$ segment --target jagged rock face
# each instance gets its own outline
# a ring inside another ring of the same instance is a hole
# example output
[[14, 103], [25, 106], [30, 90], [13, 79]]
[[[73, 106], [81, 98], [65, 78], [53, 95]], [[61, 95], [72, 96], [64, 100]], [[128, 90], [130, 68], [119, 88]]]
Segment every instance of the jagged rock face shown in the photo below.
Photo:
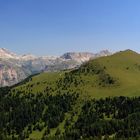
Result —
[[96, 58], [102, 56], [111, 55], [109, 54], [111, 53], [106, 50], [96, 54], [86, 52], [78, 53], [72, 52], [66, 53], [63, 55], [59, 57], [50, 56], [52, 57], [45, 56], [41, 57], [37, 57], [31, 54], [24, 55], [20, 56], [13, 53], [7, 50], [8, 49], [1, 48], [0, 51], [0, 87], [3, 86], [9, 86], [17, 83], [24, 79], [28, 76], [32, 74], [33, 74], [44, 71], [58, 71], [66, 69], [71, 69], [75, 68], [79, 66], [83, 63], [91, 59]]
[[0, 58], [10, 59], [11, 58], [15, 58], [13, 59], [17, 58], [17, 55], [4, 48], [0, 48]]
[[26, 74], [21, 68], [17, 67], [12, 67], [14, 66], [0, 64], [0, 84], [1, 88], [3, 86], [10, 86], [17, 83], [22, 80], [26, 78], [27, 76]]
[[73, 52], [70, 52], [66, 53], [62, 56], [60, 57], [67, 60], [74, 60], [80, 63], [87, 61], [91, 60], [90, 59], [95, 57], [96, 56], [92, 53], [85, 52], [81, 53], [80, 52], [78, 53]]
[[100, 51], [100, 52], [95, 54], [95, 57], [99, 57], [111, 55], [112, 53], [107, 50], [104, 50]]
[[82, 63], [90, 60], [91, 59], [97, 58], [98, 57], [111, 55], [111, 53], [107, 50], [103, 50], [103, 51], [98, 52], [100, 53], [93, 54], [95, 53], [84, 52], [80, 53], [82, 52], [77, 53], [75, 52], [70, 52], [66, 53], [60, 57], [63, 59], [70, 60], [75, 60], [77, 62]]
[[26, 54], [22, 55], [20, 59], [24, 61], [33, 60], [37, 58], [37, 57], [31, 54]]

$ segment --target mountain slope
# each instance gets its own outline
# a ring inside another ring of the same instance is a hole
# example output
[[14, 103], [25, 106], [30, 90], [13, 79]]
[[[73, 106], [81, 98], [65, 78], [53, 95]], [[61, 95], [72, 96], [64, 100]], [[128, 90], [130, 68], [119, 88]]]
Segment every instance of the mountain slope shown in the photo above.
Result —
[[139, 87], [140, 79], [140, 55], [130, 50], [126, 50], [107, 57], [102, 57], [85, 63], [76, 69], [57, 72], [45, 72], [29, 77], [20, 83], [12, 87], [4, 88], [0, 89], [0, 108], [1, 106], [0, 117], [1, 121], [0, 126], [0, 137], [10, 138], [10, 137], [22, 139], [36, 139], [34, 140], [47, 139], [51, 140], [55, 139], [59, 140], [72, 139], [76, 140], [79, 139], [107, 139], [112, 138], [116, 139], [125, 137], [127, 139], [136, 137], [140, 138], [139, 127], [140, 123], [139, 119], [140, 113], [140, 91]]
[[[32, 87], [33, 92], [37, 91], [40, 92], [44, 90], [46, 88], [48, 80], [48, 76], [52, 76], [51, 80], [52, 78], [56, 79], [53, 83], [53, 87], [59, 88], [59, 83], [61, 88], [63, 84], [63, 86], [64, 90], [69, 89], [78, 90], [87, 96], [96, 97], [116, 96], [116, 95], [120, 96], [122, 95], [131, 96], [135, 96], [139, 95], [140, 91], [139, 87], [140, 79], [140, 55], [132, 51], [128, 50], [126, 51], [117, 53], [113, 55], [92, 60], [87, 63], [82, 65], [81, 67], [76, 70], [69, 71], [57, 73], [54, 74], [59, 76], [54, 76], [53, 77], [54, 73], [43, 73], [34, 77], [33, 78], [31, 82], [24, 84], [26, 85], [21, 85], [21, 87], [24, 91], [24, 88], [29, 85], [34, 84], [33, 89]], [[47, 79], [42, 81], [42, 80], [41, 76]], [[44, 86], [40, 84], [44, 83], [42, 82], [46, 82]], [[36, 84], [37, 82], [41, 83], [37, 85]], [[21, 90], [20, 87], [16, 87], [20, 90]], [[42, 89], [40, 90], [39, 91], [41, 85]], [[55, 77], [61, 77], [57, 79]], [[38, 80], [35, 79], [37, 78]], [[55, 88], [54, 89], [56, 92]]]

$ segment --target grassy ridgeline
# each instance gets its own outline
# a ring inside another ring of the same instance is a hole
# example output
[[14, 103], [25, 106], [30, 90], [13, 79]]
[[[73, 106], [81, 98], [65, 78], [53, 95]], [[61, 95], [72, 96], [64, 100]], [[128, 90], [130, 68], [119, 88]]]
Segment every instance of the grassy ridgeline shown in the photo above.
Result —
[[41, 93], [46, 92], [46, 89], [51, 90], [51, 94], [55, 93], [60, 90], [62, 92], [63, 90], [67, 90], [80, 91], [82, 97], [83, 96], [88, 96], [91, 98], [99, 98], [111, 96], [139, 96], [140, 94], [139, 84], [140, 82], [140, 55], [132, 51], [128, 50], [126, 51], [117, 53], [111, 56], [104, 57], [94, 60], [92, 60], [80, 67], [79, 69], [70, 71], [66, 71], [51, 73], [42, 73], [38, 75], [33, 77], [27, 82], [12, 89], [14, 93], [21, 92], [26, 93], [30, 92], [35, 94], [41, 92]]

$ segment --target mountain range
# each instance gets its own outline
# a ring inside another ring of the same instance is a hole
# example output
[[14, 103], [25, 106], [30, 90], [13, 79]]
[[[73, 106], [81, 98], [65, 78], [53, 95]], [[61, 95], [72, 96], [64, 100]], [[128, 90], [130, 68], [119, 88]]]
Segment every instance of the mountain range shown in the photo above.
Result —
[[30, 75], [32, 75], [36, 73], [39, 73], [43, 71], [52, 71], [54, 72], [68, 69], [72, 69], [78, 67], [85, 62], [91, 60], [89, 59], [94, 59], [98, 57], [112, 55], [110, 54], [112, 53], [107, 50], [100, 51], [99, 53], [79, 52], [70, 52], [66, 53], [61, 56], [55, 57], [57, 56], [42, 56], [38, 57], [34, 55], [30, 54], [18, 55], [4, 48], [0, 48], [0, 87], [6, 86], [10, 86], [15, 84], [21, 81]]

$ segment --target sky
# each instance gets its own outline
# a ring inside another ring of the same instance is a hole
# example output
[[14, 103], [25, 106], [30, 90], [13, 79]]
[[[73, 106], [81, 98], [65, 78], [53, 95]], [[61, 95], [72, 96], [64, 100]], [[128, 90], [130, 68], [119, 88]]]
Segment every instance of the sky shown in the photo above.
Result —
[[140, 53], [140, 0], [0, 0], [0, 47], [8, 49], [14, 52], [19, 54], [32, 53], [36, 55], [60, 55], [66, 52], [74, 52], [72, 51], [81, 52], [85, 51], [88, 52], [97, 52], [101, 50], [107, 49], [114, 52], [120, 50], [131, 49]]

